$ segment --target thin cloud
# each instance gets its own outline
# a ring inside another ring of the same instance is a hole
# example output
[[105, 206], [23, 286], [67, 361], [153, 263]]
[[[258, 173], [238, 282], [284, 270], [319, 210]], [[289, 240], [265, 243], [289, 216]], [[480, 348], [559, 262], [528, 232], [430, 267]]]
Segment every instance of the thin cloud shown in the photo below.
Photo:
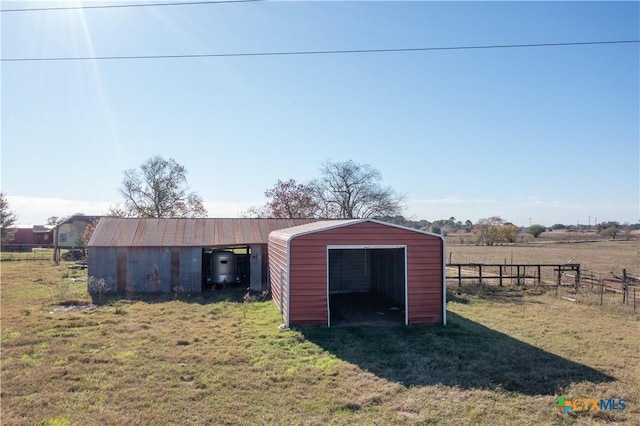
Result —
[[88, 215], [104, 215], [112, 203], [105, 201], [92, 201], [72, 200], [60, 198], [16, 196], [7, 195], [7, 199], [11, 210], [17, 214], [19, 224], [45, 224], [48, 218], [53, 216], [62, 217], [69, 216], [78, 213], [82, 213]]

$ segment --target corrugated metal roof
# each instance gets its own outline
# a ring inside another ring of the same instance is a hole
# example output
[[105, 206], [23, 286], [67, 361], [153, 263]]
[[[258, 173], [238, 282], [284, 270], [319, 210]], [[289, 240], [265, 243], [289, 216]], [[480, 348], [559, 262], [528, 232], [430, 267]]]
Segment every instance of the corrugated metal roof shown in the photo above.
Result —
[[209, 218], [166, 219], [114, 218], [104, 217], [99, 222], [89, 242], [88, 247], [190, 247], [229, 246], [251, 244], [267, 244], [269, 233], [281, 229], [295, 227], [317, 221], [313, 219], [287, 219]]
[[355, 223], [361, 222], [367, 219], [341, 219], [337, 220], [324, 220], [300, 225], [284, 229], [274, 230], [273, 233], [274, 237], [284, 240], [288, 240], [296, 236], [311, 233]]
[[321, 231], [363, 222], [369, 222], [376, 223], [392, 227], [437, 237], [442, 239], [442, 235], [427, 232], [412, 228], [405, 227], [400, 225], [385, 222], [374, 219], [365, 218], [367, 219], [351, 219], [329, 220], [316, 221], [314, 222], [300, 225], [290, 228], [275, 230], [273, 233], [273, 237], [284, 240], [289, 240], [298, 236]]

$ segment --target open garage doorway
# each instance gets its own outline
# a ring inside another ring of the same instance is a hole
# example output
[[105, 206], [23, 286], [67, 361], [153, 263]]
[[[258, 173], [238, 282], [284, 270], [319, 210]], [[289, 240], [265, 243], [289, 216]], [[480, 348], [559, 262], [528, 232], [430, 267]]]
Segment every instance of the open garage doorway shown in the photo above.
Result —
[[328, 246], [328, 309], [330, 326], [353, 324], [407, 324], [406, 299], [407, 290], [406, 257], [406, 246]]

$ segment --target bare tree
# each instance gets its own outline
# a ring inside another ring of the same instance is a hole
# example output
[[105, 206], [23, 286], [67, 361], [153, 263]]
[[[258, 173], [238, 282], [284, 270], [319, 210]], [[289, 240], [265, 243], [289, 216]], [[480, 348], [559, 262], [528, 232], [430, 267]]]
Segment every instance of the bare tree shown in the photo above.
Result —
[[310, 186], [314, 191], [314, 197], [319, 209], [319, 216], [329, 218], [367, 218], [400, 215], [402, 211], [403, 196], [396, 193], [393, 189], [382, 185], [382, 177], [379, 171], [367, 164], [360, 164], [351, 160], [344, 162], [335, 163], [328, 161], [324, 162], [321, 167], [321, 177], [311, 182]]
[[1, 244], [6, 244], [12, 241], [14, 237], [16, 230], [14, 226], [17, 220], [17, 217], [14, 212], [9, 209], [9, 204], [5, 193], [0, 193], [0, 232], [1, 230], [0, 240]]
[[286, 181], [278, 180], [274, 186], [263, 193], [270, 200], [262, 206], [249, 208], [244, 214], [247, 217], [280, 218], [311, 218], [316, 217], [317, 205], [312, 187], [296, 182], [293, 178]]
[[83, 247], [87, 247], [92, 235], [96, 228], [98, 223], [100, 220], [100, 218], [95, 218], [92, 222], [87, 224], [84, 229], [82, 239], [82, 243]]
[[298, 183], [294, 179], [290, 179], [285, 182], [278, 180], [274, 187], [264, 192], [265, 196], [271, 200], [267, 204], [272, 214], [272, 217], [279, 218], [313, 218], [317, 210], [317, 204], [313, 196], [313, 190], [310, 186]]
[[188, 190], [186, 178], [187, 170], [173, 159], [166, 160], [159, 156], [154, 156], [140, 166], [140, 170], [134, 169], [125, 170], [120, 191], [124, 198], [124, 211], [127, 216], [148, 218], [205, 217], [207, 213], [203, 204], [202, 198], [195, 193]]
[[117, 203], [116, 205], [110, 205], [107, 211], [106, 216], [111, 217], [121, 218], [125, 218], [128, 217], [128, 212], [126, 208], [121, 205], [122, 204]]
[[270, 213], [266, 206], [267, 205], [263, 205], [258, 207], [254, 206], [249, 207], [247, 210], [240, 212], [240, 216], [244, 218], [267, 218], [272, 217]]

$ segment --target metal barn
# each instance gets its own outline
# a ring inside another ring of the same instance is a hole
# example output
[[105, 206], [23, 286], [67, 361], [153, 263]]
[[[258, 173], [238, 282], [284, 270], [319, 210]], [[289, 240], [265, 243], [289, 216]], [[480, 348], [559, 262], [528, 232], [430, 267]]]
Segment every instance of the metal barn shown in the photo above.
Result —
[[[287, 326], [297, 324], [323, 324], [330, 326], [342, 319], [363, 318], [365, 323], [377, 318], [396, 318], [405, 325], [427, 323], [446, 324], [445, 258], [444, 240], [441, 236], [370, 219], [355, 220], [321, 221], [272, 232], [269, 237], [269, 265], [272, 297]], [[374, 308], [369, 317], [358, 314]]]
[[102, 280], [111, 293], [200, 292], [206, 285], [203, 278], [207, 270], [207, 253], [217, 250], [233, 250], [244, 253], [242, 257], [247, 283], [252, 290], [268, 289], [267, 258], [267, 243], [269, 233], [275, 230], [308, 223], [310, 219], [214, 219], [210, 218], [166, 219], [115, 218], [105, 217], [100, 220], [88, 244], [88, 274], [95, 280]]

